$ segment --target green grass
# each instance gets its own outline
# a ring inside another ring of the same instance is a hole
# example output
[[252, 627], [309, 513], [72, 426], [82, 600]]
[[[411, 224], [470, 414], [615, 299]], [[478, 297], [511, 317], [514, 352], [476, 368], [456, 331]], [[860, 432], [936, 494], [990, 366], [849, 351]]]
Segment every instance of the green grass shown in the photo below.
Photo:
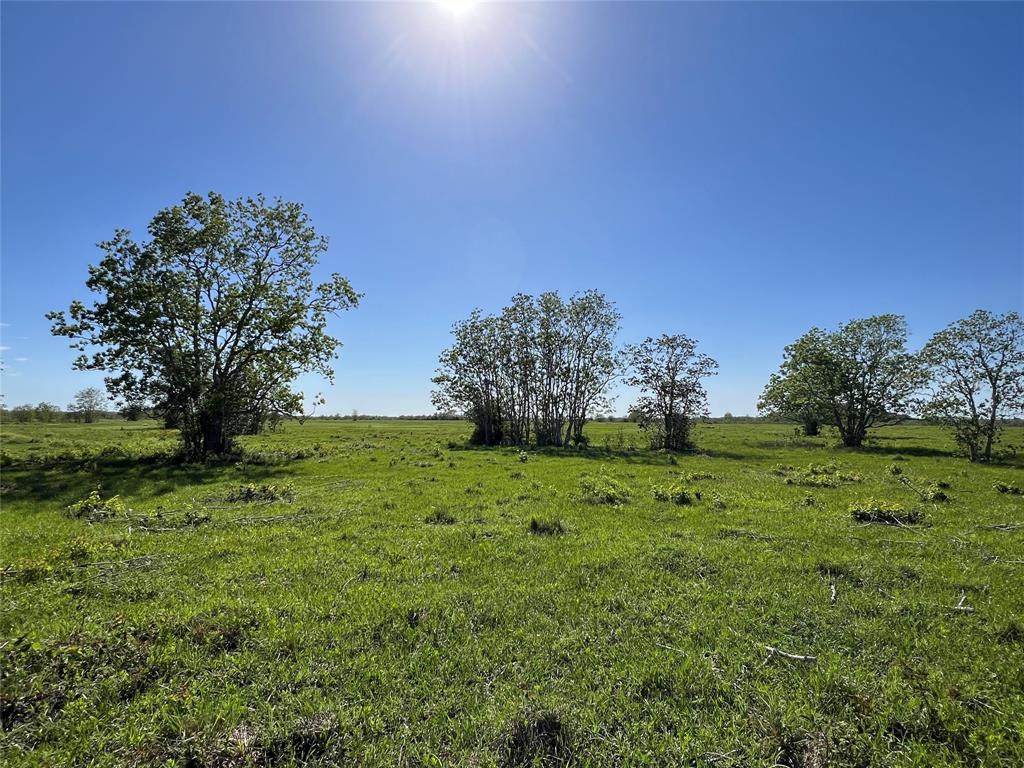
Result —
[[[149, 423], [3, 426], [1, 696], [0, 762], [6, 765], [416, 765], [1015, 766], [1024, 764], [1024, 508], [1020, 496], [993, 487], [1021, 487], [1022, 461], [979, 467], [955, 456], [944, 432], [917, 425], [879, 430], [875, 442], [858, 451], [837, 449], [826, 439], [794, 438], [791, 426], [704, 424], [694, 434], [702, 453], [675, 457], [630, 448], [643, 442], [631, 424], [592, 424], [590, 451], [463, 449], [469, 427], [451, 422], [311, 422], [245, 441], [249, 459], [202, 467], [169, 463], [175, 437]], [[850, 510], [916, 512], [891, 524], [857, 522]], [[73, 517], [64, 510], [98, 488], [102, 514]], [[768, 653], [766, 646], [817, 659], [810, 663]], [[690, 504], [677, 504], [666, 489], [686, 489]], [[946, 501], [928, 500], [929, 489], [942, 487]]]

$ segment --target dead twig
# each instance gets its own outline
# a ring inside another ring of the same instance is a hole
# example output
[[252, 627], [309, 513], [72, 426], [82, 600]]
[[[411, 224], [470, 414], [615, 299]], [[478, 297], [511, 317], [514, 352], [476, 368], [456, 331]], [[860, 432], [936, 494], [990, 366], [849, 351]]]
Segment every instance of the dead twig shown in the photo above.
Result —
[[817, 656], [809, 655], [803, 655], [787, 652], [775, 647], [767, 645], [763, 647], [769, 652], [764, 664], [767, 665], [772, 658], [776, 656], [780, 656], [786, 659], [808, 663], [815, 663], [817, 660]]
[[975, 609], [969, 605], [965, 605], [966, 594], [963, 590], [961, 593], [960, 599], [957, 605], [952, 607], [953, 610], [956, 610], [969, 613], [973, 613]]
[[830, 604], [834, 605], [836, 603], [837, 595], [837, 589], [834, 583], [830, 585]]

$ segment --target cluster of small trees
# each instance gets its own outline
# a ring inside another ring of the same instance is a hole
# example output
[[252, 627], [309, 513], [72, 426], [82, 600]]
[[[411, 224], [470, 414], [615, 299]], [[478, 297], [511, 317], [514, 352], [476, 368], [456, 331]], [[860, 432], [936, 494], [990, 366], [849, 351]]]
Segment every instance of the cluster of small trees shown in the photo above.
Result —
[[587, 420], [609, 409], [608, 389], [614, 380], [625, 375], [627, 383], [641, 388], [643, 395], [634, 408], [643, 426], [651, 432], [653, 447], [677, 450], [689, 447], [689, 426], [693, 418], [707, 413], [707, 398], [700, 379], [714, 372], [717, 363], [696, 351], [696, 342], [684, 336], [664, 336], [620, 349], [616, 345], [621, 316], [604, 294], [591, 290], [565, 300], [554, 291], [534, 297], [518, 293], [498, 315], [484, 315], [479, 309], [453, 327], [454, 344], [441, 353], [432, 401], [439, 410], [463, 413], [475, 423], [471, 441], [476, 444], [561, 446], [586, 444], [583, 428]]
[[955, 439], [972, 461], [990, 459], [1004, 420], [1024, 410], [1024, 322], [1016, 311], [999, 316], [982, 309], [936, 333], [917, 354], [907, 350], [907, 322], [899, 315], [883, 315], [850, 321], [829, 332], [815, 327], [786, 347], [779, 371], [772, 375], [759, 400], [760, 411], [801, 422], [806, 435], [817, 435], [821, 424], [837, 427], [844, 446], [861, 446], [871, 427], [896, 423], [914, 414], [952, 427]]
[[50, 423], [67, 420], [90, 423], [110, 414], [105, 407], [106, 401], [103, 391], [95, 387], [90, 387], [79, 391], [75, 396], [74, 401], [63, 411], [56, 405], [43, 401], [36, 405], [24, 404], [3, 411], [4, 419], [24, 423], [35, 421]]
[[583, 443], [583, 426], [589, 413], [603, 409], [605, 394], [617, 371], [615, 340], [621, 318], [611, 302], [594, 290], [563, 300], [556, 292], [543, 293], [536, 298], [518, 293], [498, 315], [485, 315], [478, 310], [453, 327], [454, 345], [442, 352], [432, 400], [438, 409], [463, 411], [476, 425], [470, 442], [486, 445], [535, 443], [546, 447]]
[[158, 212], [149, 225], [150, 241], [134, 241], [127, 230], [118, 230], [112, 240], [100, 244], [105, 257], [91, 269], [86, 286], [100, 297], [90, 306], [75, 300], [67, 312], [50, 312], [54, 334], [72, 339], [72, 347], [83, 352], [74, 365], [78, 369], [108, 371], [107, 390], [125, 407], [136, 413], [147, 407], [181, 430], [186, 454], [194, 459], [231, 450], [233, 436], [259, 430], [273, 415], [295, 415], [303, 411], [303, 396], [290, 387], [301, 372], [314, 371], [332, 380], [331, 362], [341, 343], [326, 333], [327, 317], [358, 305], [359, 296], [342, 276], [333, 273], [326, 282], [314, 284], [311, 271], [327, 247], [327, 239], [317, 234], [299, 204], [277, 200], [270, 204], [261, 196], [230, 201], [213, 192], [205, 197], [189, 193], [180, 204]]

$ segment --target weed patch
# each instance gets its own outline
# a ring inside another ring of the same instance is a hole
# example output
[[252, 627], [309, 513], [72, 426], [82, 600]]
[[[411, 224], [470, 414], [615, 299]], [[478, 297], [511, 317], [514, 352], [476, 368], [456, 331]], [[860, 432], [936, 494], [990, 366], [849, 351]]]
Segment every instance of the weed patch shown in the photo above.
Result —
[[589, 504], [621, 505], [627, 503], [630, 498], [629, 489], [620, 481], [603, 470], [596, 474], [586, 474], [581, 477], [579, 483], [581, 500]]
[[272, 503], [281, 501], [290, 502], [295, 499], [295, 490], [291, 484], [257, 484], [249, 483], [237, 487], [226, 494], [225, 500], [232, 503]]
[[529, 527], [530, 533], [536, 535], [544, 535], [549, 536], [562, 535], [567, 532], [567, 528], [561, 519], [546, 519], [532, 518]]

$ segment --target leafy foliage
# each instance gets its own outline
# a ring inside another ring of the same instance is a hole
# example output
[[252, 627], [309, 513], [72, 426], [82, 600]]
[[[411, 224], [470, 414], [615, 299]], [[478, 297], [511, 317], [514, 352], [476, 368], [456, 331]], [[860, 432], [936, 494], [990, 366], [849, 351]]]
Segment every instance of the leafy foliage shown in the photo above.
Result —
[[677, 451], [692, 449], [690, 432], [693, 419], [708, 415], [708, 402], [702, 379], [717, 373], [718, 363], [707, 355], [696, 351], [697, 341], [681, 335], [663, 335], [656, 339], [649, 337], [639, 344], [626, 346], [626, 355], [630, 368], [630, 374], [625, 380], [625, 384], [641, 388], [642, 395], [630, 410], [649, 434], [652, 448]]
[[311, 371], [332, 379], [331, 363], [341, 342], [326, 333], [327, 317], [357, 305], [359, 297], [344, 278], [334, 273], [326, 283], [314, 284], [311, 271], [327, 248], [327, 240], [313, 229], [301, 205], [277, 200], [269, 205], [263, 196], [229, 201], [214, 192], [206, 198], [189, 193], [180, 204], [160, 211], [149, 224], [150, 241], [137, 242], [123, 228], [99, 247], [106, 253], [98, 265], [91, 266], [86, 286], [100, 297], [90, 306], [74, 300], [68, 313], [51, 312], [52, 333], [72, 339], [72, 348], [82, 351], [74, 366], [79, 369], [108, 371], [107, 391], [129, 406], [152, 401], [181, 428], [187, 454], [194, 459], [230, 450], [233, 437], [257, 430], [268, 416], [302, 412], [302, 395], [289, 388], [300, 373]]
[[679, 505], [689, 505], [702, 498], [701, 492], [684, 486], [678, 482], [667, 486], [657, 485], [652, 488], [652, 496], [656, 501], [669, 502]]
[[620, 505], [628, 502], [630, 498], [630, 491], [626, 485], [602, 468], [597, 474], [584, 474], [579, 481], [581, 499], [586, 503], [595, 504]]
[[896, 423], [904, 418], [911, 408], [913, 394], [924, 384], [925, 376], [919, 359], [906, 350], [907, 329], [905, 319], [896, 315], [880, 315], [848, 322], [831, 332], [815, 328], [785, 348], [784, 359], [779, 371], [772, 375], [760, 399], [759, 408], [770, 413], [806, 414], [838, 428], [843, 444], [852, 447], [861, 446], [871, 426]]
[[590, 290], [564, 301], [556, 292], [544, 293], [535, 298], [518, 293], [498, 316], [486, 316], [478, 309], [452, 329], [455, 344], [441, 353], [432, 401], [439, 410], [465, 413], [476, 425], [470, 442], [485, 445], [523, 445], [533, 442], [546, 447], [585, 443], [583, 428], [589, 415], [606, 407], [606, 392], [618, 369], [614, 343], [621, 317], [604, 294]]
[[922, 350], [922, 357], [930, 370], [933, 387], [922, 408], [923, 415], [951, 428], [955, 439], [972, 461], [990, 460], [1005, 418], [1024, 411], [1024, 319], [1015, 311], [999, 316], [985, 310], [979, 310], [935, 334]]

